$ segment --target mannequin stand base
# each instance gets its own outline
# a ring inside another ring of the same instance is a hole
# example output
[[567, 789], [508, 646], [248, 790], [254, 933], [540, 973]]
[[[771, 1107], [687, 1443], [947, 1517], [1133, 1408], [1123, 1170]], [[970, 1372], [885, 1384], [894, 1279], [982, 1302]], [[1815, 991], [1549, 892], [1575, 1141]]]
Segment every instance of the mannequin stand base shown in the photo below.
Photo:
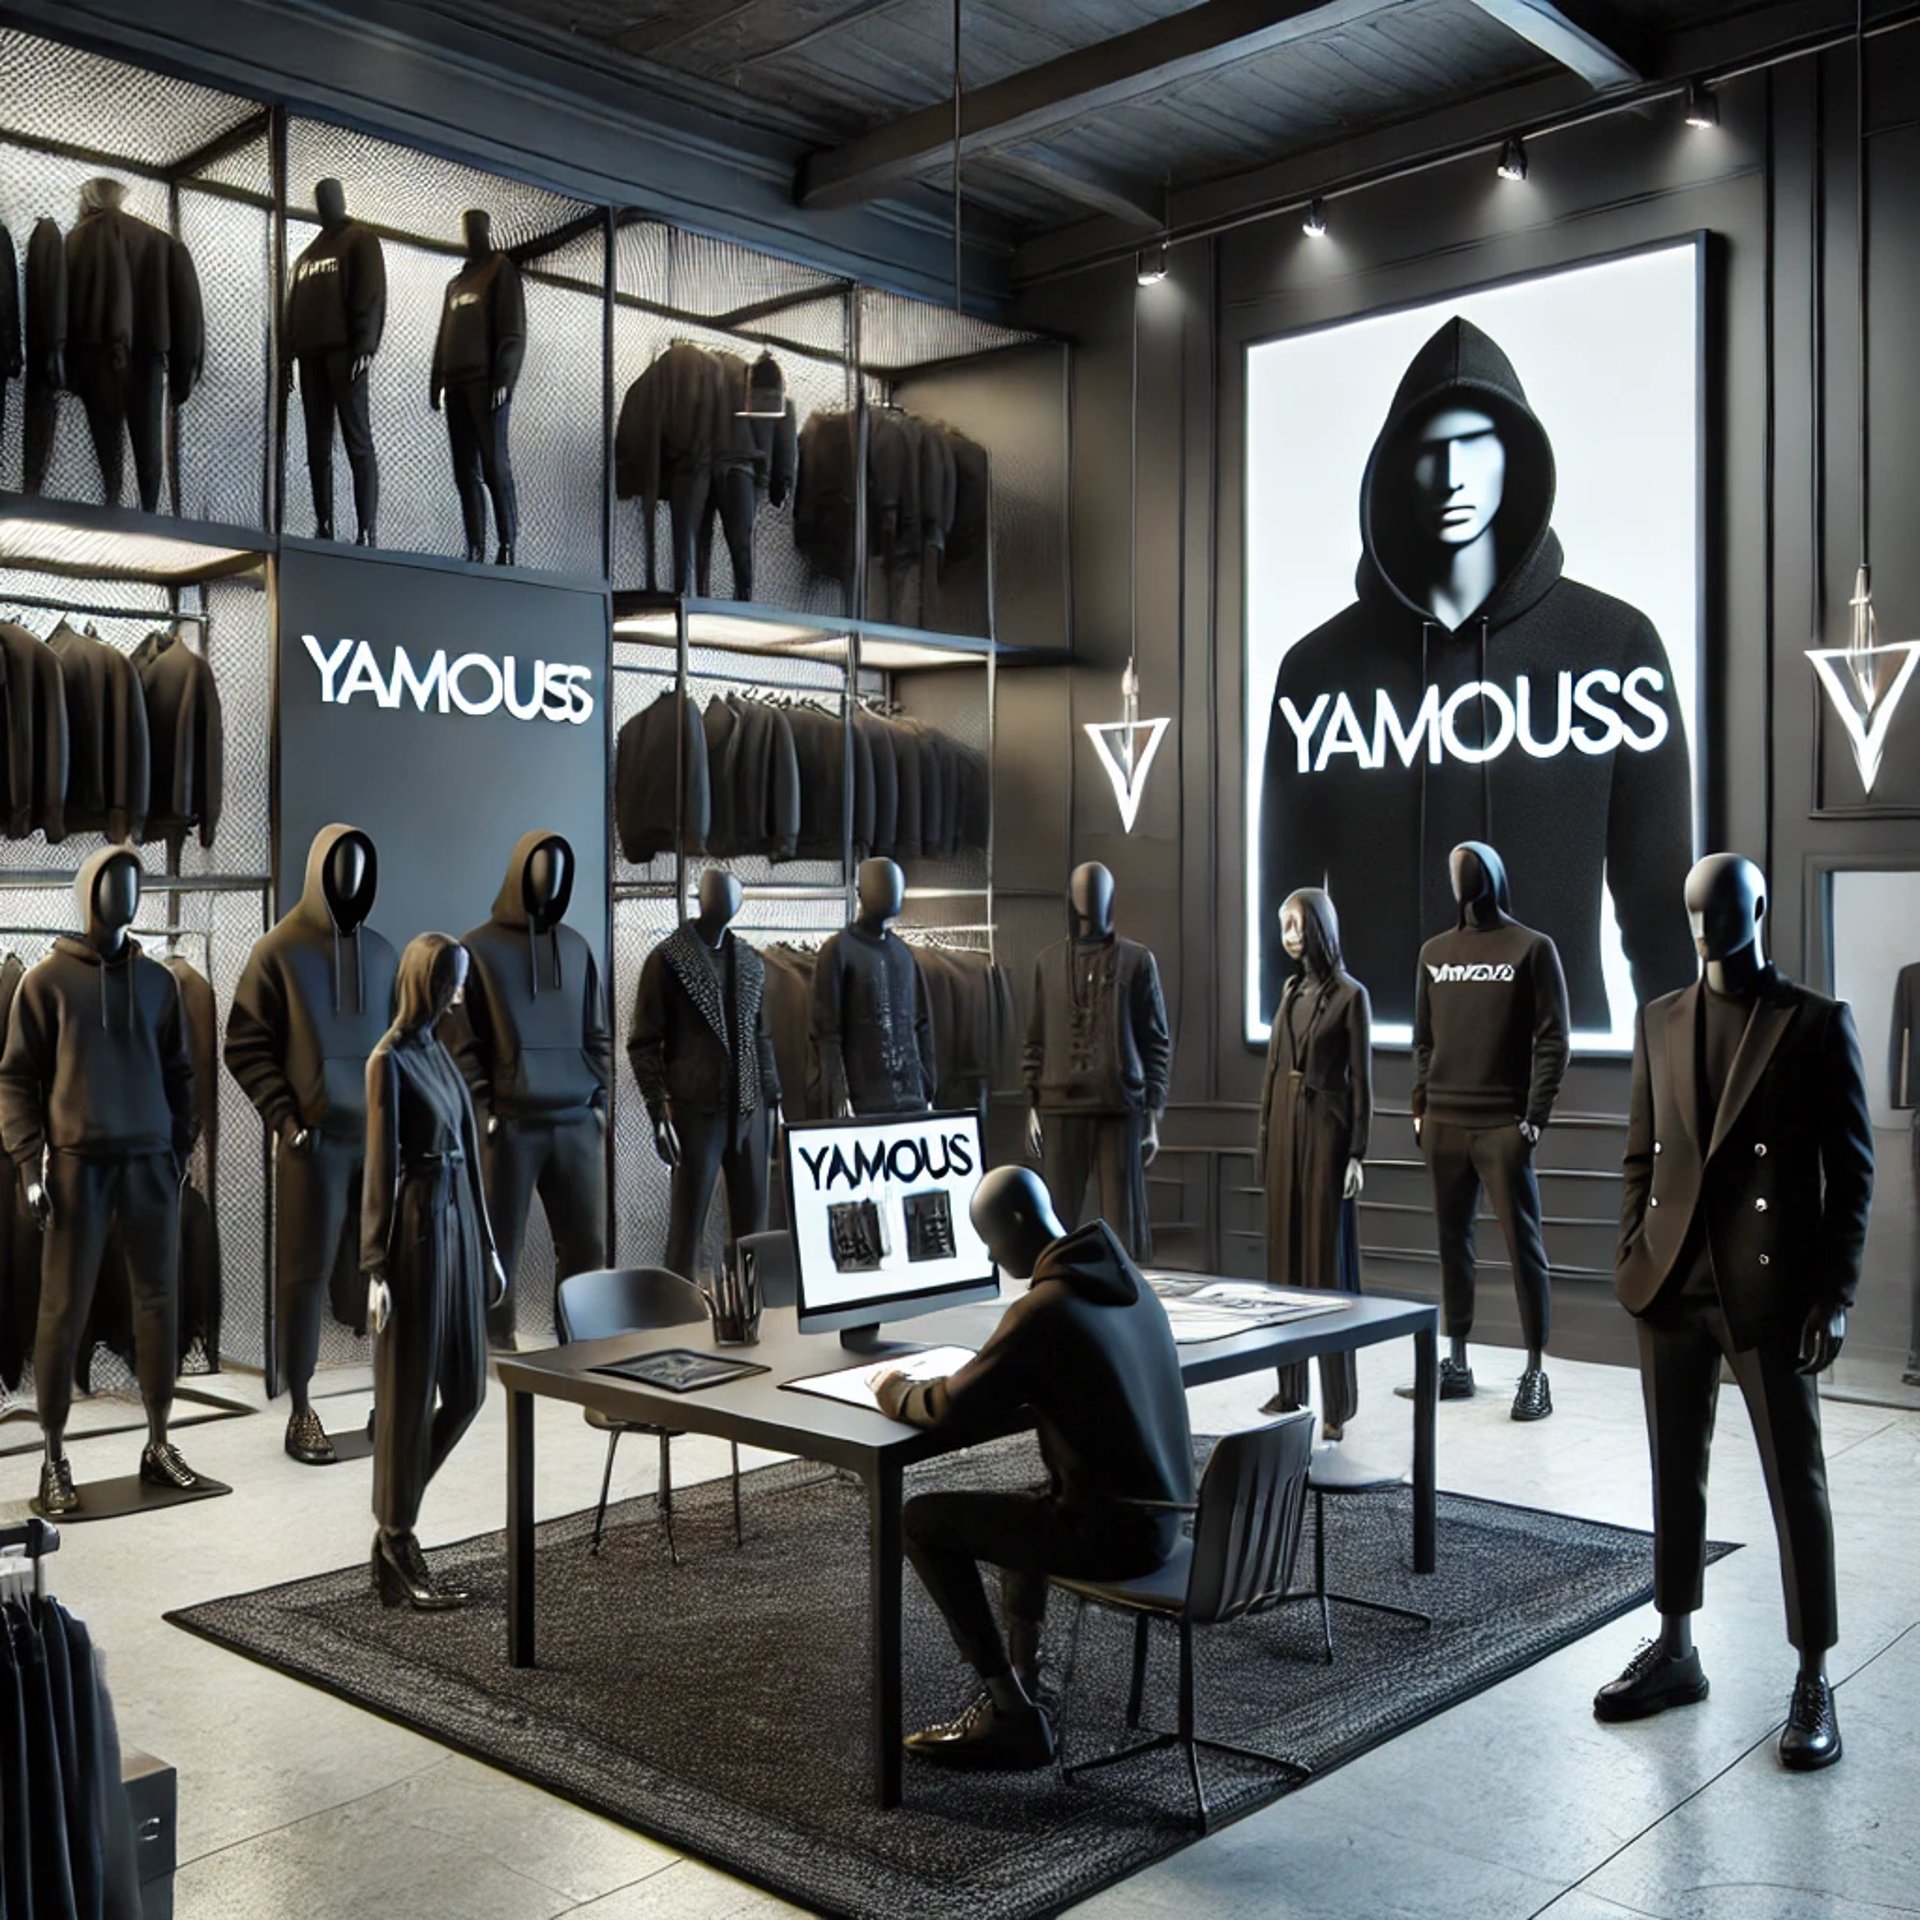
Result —
[[[60, 1515], [58, 1523], [62, 1527], [152, 1511], [231, 1494], [231, 1486], [202, 1476], [199, 1485], [189, 1490], [157, 1487], [144, 1482], [137, 1473], [123, 1477], [81, 1484], [76, 1489], [82, 1503], [79, 1510]], [[35, 1513], [41, 1512], [37, 1498], [29, 1503]]]
[[370, 1458], [375, 1450], [370, 1422], [367, 1428], [328, 1433], [328, 1437], [334, 1452], [334, 1459], [324, 1465], [336, 1465]]

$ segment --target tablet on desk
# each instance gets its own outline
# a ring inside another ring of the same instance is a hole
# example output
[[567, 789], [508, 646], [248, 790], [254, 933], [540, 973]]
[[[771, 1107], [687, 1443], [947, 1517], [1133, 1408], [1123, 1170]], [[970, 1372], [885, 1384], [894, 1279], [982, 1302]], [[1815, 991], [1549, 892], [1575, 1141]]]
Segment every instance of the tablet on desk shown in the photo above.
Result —
[[783, 1382], [783, 1388], [809, 1393], [877, 1411], [879, 1406], [869, 1381], [890, 1372], [898, 1372], [914, 1383], [947, 1377], [975, 1357], [973, 1349], [945, 1345], [873, 1360], [857, 1366]]

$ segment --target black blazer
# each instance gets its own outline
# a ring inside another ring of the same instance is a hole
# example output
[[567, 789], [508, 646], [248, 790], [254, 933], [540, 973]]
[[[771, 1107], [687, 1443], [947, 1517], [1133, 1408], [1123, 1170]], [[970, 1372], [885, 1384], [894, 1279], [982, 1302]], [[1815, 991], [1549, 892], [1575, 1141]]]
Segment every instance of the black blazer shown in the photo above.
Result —
[[1873, 1138], [1862, 1063], [1849, 1007], [1786, 979], [1770, 966], [1734, 1061], [1723, 1100], [1710, 1127], [1701, 1118], [1695, 1033], [1701, 984], [1650, 1001], [1637, 1021], [1616, 1281], [1620, 1301], [1635, 1315], [1647, 1312], [1674, 1270], [1697, 1210], [1703, 1215], [1723, 1307], [1738, 1348], [1803, 1321], [1813, 1308], [1850, 1308], [1858, 1289], [1873, 1179]]

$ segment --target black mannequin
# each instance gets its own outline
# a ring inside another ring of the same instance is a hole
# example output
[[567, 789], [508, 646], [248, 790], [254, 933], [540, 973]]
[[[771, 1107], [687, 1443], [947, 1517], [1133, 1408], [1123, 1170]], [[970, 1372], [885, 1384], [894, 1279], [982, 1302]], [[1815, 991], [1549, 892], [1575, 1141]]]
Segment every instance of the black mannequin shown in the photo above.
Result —
[[821, 1066], [828, 1112], [838, 1115], [918, 1112], [929, 1108], [937, 1079], [929, 1000], [924, 980], [909, 948], [890, 928], [905, 906], [905, 875], [892, 859], [877, 857], [862, 861], [856, 873], [857, 913], [847, 928], [824, 943], [814, 973], [812, 1031]]
[[[741, 910], [744, 896], [739, 881], [729, 872], [711, 867], [701, 874], [698, 895], [700, 911], [687, 922], [691, 931], [712, 950], [719, 951], [729, 926]], [[682, 1162], [681, 1144], [670, 1113], [664, 1108], [652, 1122], [657, 1151], [662, 1161], [671, 1168], [679, 1168]]]
[[509, 446], [510, 399], [521, 369], [527, 337], [524, 298], [517, 264], [493, 246], [490, 214], [474, 208], [461, 215], [467, 263], [447, 287], [430, 381], [430, 405], [446, 410], [456, 486], [461, 500], [468, 561], [478, 563], [485, 560], [487, 495], [491, 496], [498, 542], [496, 563], [513, 565], [518, 524], [517, 499]]
[[[331, 900], [358, 902], [365, 898], [370, 909], [368, 882], [370, 866], [367, 846], [358, 835], [346, 835], [335, 841], [325, 856], [326, 889]], [[305, 1125], [296, 1125], [281, 1137], [295, 1152], [306, 1152], [313, 1143], [313, 1131]], [[357, 932], [361, 921], [337, 912], [333, 921], [340, 932], [347, 934]], [[296, 1409], [303, 1401], [303, 1392], [296, 1389], [295, 1401]]]

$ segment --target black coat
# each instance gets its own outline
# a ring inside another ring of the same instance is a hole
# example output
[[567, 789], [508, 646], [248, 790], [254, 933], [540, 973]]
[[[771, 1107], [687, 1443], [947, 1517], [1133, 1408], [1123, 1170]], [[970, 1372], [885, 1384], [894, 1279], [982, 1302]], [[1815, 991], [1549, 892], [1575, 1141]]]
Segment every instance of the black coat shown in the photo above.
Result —
[[203, 849], [212, 847], [223, 801], [224, 735], [222, 709], [217, 682], [207, 659], [174, 634], [156, 631], [145, 639], [132, 657], [143, 695], [149, 739], [150, 785], [144, 838], [178, 837], [196, 828]]
[[364, 223], [350, 219], [333, 228], [324, 228], [299, 256], [292, 269], [286, 316], [286, 352], [293, 358], [341, 349], [355, 357], [377, 352], [383, 335], [387, 301], [387, 284], [383, 248], [378, 234]]
[[1696, 1040], [1701, 985], [1661, 997], [1642, 1010], [1637, 1023], [1615, 1286], [1622, 1303], [1637, 1316], [1652, 1308], [1683, 1252], [1697, 1212], [1703, 1219], [1723, 1309], [1737, 1347], [1744, 1350], [1800, 1324], [1812, 1309], [1844, 1310], [1858, 1290], [1873, 1180], [1873, 1139], [1863, 1068], [1849, 1008], [1767, 969], [1716, 1116], [1708, 1124], [1701, 1111]]
[[[205, 351], [204, 309], [197, 274], [187, 248], [170, 233], [121, 209], [102, 207], [84, 212], [66, 236], [64, 255], [65, 286], [59, 300], [65, 324], [58, 338], [65, 345], [102, 349], [123, 365], [129, 355], [161, 355], [167, 358], [170, 389], [176, 404], [188, 398], [203, 368]], [[45, 295], [51, 315], [52, 294]]]
[[1029, 1102], [1043, 1112], [1158, 1113], [1168, 1104], [1172, 1043], [1154, 954], [1141, 943], [1111, 935], [1104, 940], [1066, 939], [1042, 950], [1035, 963], [1033, 994], [1022, 1063], [1023, 1081]]
[[673, 1111], [750, 1114], [781, 1103], [782, 1083], [768, 1016], [765, 967], [756, 949], [729, 932], [724, 938], [714, 968], [697, 948], [698, 934], [684, 926], [654, 948], [642, 966], [628, 1051], [630, 1063], [651, 1118], [656, 1121]]
[[101, 832], [114, 841], [137, 841], [143, 834], [151, 787], [150, 742], [145, 701], [138, 673], [128, 655], [62, 622], [47, 644], [60, 663], [66, 698], [68, 745], [68, 775], [64, 823], [66, 830]]
[[616, 743], [615, 820], [621, 851], [627, 861], [640, 865], [675, 849], [675, 725], [678, 718], [683, 735], [681, 836], [684, 851], [690, 854], [705, 852], [711, 820], [711, 791], [706, 734], [699, 706], [669, 690], [661, 694], [621, 727]]
[[633, 382], [624, 396], [615, 431], [615, 494], [622, 499], [640, 498], [649, 523], [660, 499], [668, 495], [675, 475], [710, 474], [722, 439], [722, 374], [716, 355], [689, 342], [671, 344]]
[[32, 384], [56, 387], [68, 330], [68, 290], [63, 236], [56, 222], [45, 215], [36, 221], [29, 238], [25, 281], [27, 306], [24, 314], [25, 378]]
[[10, 837], [22, 838], [38, 826], [52, 843], [65, 838], [70, 754], [65, 676], [58, 655], [28, 630], [0, 621], [0, 674], [5, 678], [6, 830]]

